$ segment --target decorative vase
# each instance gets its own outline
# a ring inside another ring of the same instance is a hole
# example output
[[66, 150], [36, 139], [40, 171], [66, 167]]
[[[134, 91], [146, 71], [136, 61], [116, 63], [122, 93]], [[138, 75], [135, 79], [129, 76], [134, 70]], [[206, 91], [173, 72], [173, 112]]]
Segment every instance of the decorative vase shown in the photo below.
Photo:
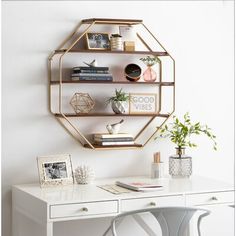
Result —
[[156, 73], [152, 68], [152, 66], [148, 66], [146, 70], [144, 71], [143, 76], [144, 81], [149, 82], [153, 82], [157, 79], [157, 75]]
[[128, 102], [124, 101], [112, 101], [112, 104], [111, 104], [113, 111], [117, 114], [122, 114], [127, 112], [128, 110]]
[[192, 172], [192, 157], [185, 155], [185, 148], [176, 148], [176, 155], [173, 155], [169, 157], [169, 173], [172, 177], [179, 178], [177, 177], [187, 178], [191, 176]]

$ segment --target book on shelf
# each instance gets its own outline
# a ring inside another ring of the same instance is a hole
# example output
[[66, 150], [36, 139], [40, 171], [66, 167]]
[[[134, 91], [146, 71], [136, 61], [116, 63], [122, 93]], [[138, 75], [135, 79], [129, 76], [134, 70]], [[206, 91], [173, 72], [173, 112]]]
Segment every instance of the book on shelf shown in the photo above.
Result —
[[154, 184], [150, 182], [138, 181], [116, 181], [116, 185], [129, 189], [136, 191], [140, 191], [145, 192], [152, 191], [163, 190], [163, 186], [158, 184]]
[[107, 67], [74, 67], [73, 69], [73, 73], [85, 73], [100, 74], [100, 73], [105, 74], [109, 73], [109, 68]]
[[132, 137], [125, 137], [109, 138], [99, 138], [95, 137], [94, 140], [94, 141], [99, 142], [119, 142], [130, 141], [134, 141], [134, 138]]
[[134, 139], [133, 135], [126, 133], [121, 133], [117, 134], [94, 134], [94, 140], [95, 144], [103, 146], [120, 145], [134, 145]]
[[120, 133], [116, 134], [102, 133], [96, 133], [92, 135], [95, 137], [93, 138], [133, 138], [133, 135], [128, 133]]
[[104, 76], [106, 77], [102, 76], [72, 76], [71, 79], [77, 81], [113, 81], [113, 77], [111, 76]]
[[89, 67], [83, 66], [79, 66], [77, 67], [73, 67], [73, 70], [91, 70], [96, 71], [101, 70], [108, 71], [109, 69], [109, 67]]
[[99, 77], [97, 78], [102, 77], [112, 77], [112, 74], [108, 73], [105, 73], [101, 74], [103, 73], [98, 74], [94, 73], [73, 73], [72, 72], [71, 77], [83, 76], [94, 77]]
[[101, 70], [87, 69], [78, 69], [80, 70], [76, 69], [73, 69], [73, 73], [85, 73], [100, 74], [108, 74], [109, 72], [109, 70]]
[[134, 143], [134, 141], [121, 141], [109, 142], [111, 141], [107, 142], [109, 141], [103, 142], [99, 142], [95, 141], [95, 144], [102, 146], [113, 146], [120, 145], [118, 146], [122, 145], [124, 146], [129, 145], [133, 145]]

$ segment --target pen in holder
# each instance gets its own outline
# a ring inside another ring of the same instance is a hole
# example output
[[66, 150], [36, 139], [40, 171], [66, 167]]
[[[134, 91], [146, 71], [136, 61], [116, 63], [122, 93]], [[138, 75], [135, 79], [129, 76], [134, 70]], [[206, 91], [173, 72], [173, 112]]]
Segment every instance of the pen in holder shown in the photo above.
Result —
[[151, 170], [151, 178], [163, 178], [164, 176], [164, 164], [165, 163], [161, 162], [160, 157], [160, 152], [156, 152], [158, 153], [154, 153], [154, 162], [152, 163]]

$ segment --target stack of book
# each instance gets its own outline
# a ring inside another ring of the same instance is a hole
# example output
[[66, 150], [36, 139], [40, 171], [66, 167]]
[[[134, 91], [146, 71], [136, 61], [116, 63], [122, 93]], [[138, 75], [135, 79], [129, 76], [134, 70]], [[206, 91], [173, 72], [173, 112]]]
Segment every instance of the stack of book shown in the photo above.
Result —
[[111, 73], [109, 73], [109, 68], [107, 67], [85, 67], [81, 66], [79, 67], [74, 67], [73, 70], [71, 77], [72, 80], [81, 81], [113, 81], [113, 78]]
[[132, 135], [127, 133], [121, 133], [117, 134], [94, 134], [94, 140], [95, 144], [102, 146], [106, 146], [125, 145], [133, 145], [134, 143], [134, 139]]

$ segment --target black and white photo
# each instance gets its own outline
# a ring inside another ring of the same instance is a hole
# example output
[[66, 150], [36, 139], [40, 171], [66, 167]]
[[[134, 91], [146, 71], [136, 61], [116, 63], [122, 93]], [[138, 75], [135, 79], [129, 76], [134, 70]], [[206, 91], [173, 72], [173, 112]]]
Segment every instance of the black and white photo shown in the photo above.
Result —
[[40, 181], [41, 187], [49, 186], [62, 185], [73, 184], [73, 178], [72, 167], [71, 158], [69, 154], [60, 154], [58, 155], [42, 156], [37, 158], [39, 174]]
[[66, 178], [67, 176], [66, 162], [57, 162], [55, 163], [45, 163], [44, 165], [46, 178], [49, 179], [55, 179]]
[[110, 47], [110, 42], [108, 33], [87, 33], [86, 36], [88, 49], [101, 50], [108, 50]]

